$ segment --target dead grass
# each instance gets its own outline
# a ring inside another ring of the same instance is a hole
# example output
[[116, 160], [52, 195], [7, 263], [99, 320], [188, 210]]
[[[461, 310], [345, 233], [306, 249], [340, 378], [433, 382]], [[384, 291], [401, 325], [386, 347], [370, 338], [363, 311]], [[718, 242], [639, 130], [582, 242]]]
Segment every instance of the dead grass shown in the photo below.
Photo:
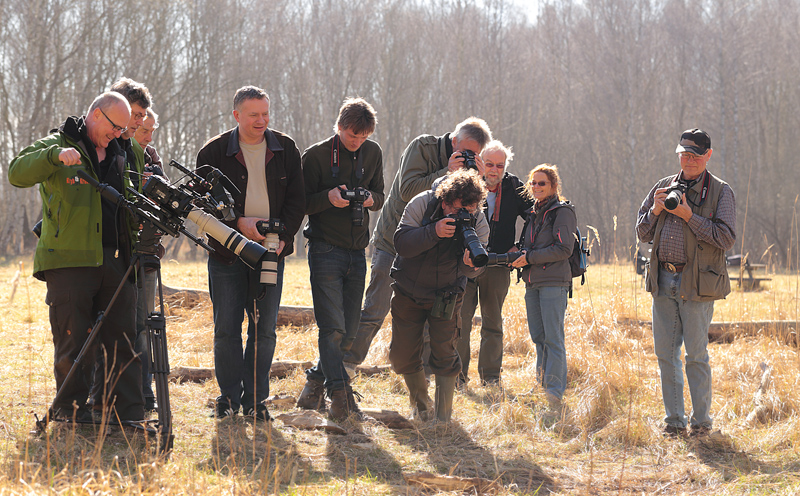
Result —
[[[794, 494], [800, 491], [800, 357], [797, 349], [784, 345], [769, 333], [710, 346], [714, 392], [713, 415], [720, 434], [705, 442], [665, 439], [659, 434], [663, 413], [657, 369], [649, 327], [617, 323], [623, 318], [650, 320], [650, 299], [628, 265], [591, 266], [587, 285], [576, 289], [567, 314], [569, 385], [565, 398], [568, 409], [561, 419], [547, 419], [544, 393], [537, 387], [534, 368], [535, 354], [528, 335], [522, 285], [512, 285], [505, 311], [504, 390], [474, 386], [455, 398], [454, 424], [416, 423], [412, 431], [392, 431], [377, 424], [346, 422], [347, 436], [290, 429], [277, 420], [270, 429], [239, 419], [217, 422], [208, 417], [207, 400], [217, 395], [216, 383], [170, 385], [176, 436], [174, 452], [169, 462], [156, 457], [152, 439], [116, 430], [103, 435], [92, 428], [53, 425], [45, 436], [30, 435], [35, 414], [44, 414], [53, 395], [52, 349], [43, 284], [29, 277], [30, 260], [26, 261], [11, 304], [9, 300], [18, 263], [0, 266], [0, 280], [9, 282], [0, 292], [0, 494], [348, 494], [418, 494], [417, 490], [406, 485], [401, 474], [418, 470], [498, 480], [504, 494], [768, 494]], [[798, 320], [798, 276], [775, 274], [762, 292], [736, 292], [715, 306], [715, 321]], [[171, 366], [213, 366], [211, 304], [202, 304], [190, 310], [175, 306], [168, 311], [168, 338]], [[364, 406], [409, 412], [403, 379], [393, 374], [380, 377], [357, 377], [354, 387], [365, 396]], [[316, 326], [279, 329], [276, 359], [314, 360], [316, 356]], [[206, 263], [164, 262], [164, 282], [174, 287], [207, 288]], [[311, 305], [306, 262], [294, 259], [286, 268], [283, 304]], [[755, 424], [747, 422], [763, 372], [761, 364], [772, 366], [771, 384], [760, 399], [765, 414]], [[298, 395], [305, 380], [301, 372], [271, 382], [271, 394]], [[388, 325], [377, 337], [367, 363], [386, 364], [390, 334]], [[479, 332], [470, 346], [477, 357]]]

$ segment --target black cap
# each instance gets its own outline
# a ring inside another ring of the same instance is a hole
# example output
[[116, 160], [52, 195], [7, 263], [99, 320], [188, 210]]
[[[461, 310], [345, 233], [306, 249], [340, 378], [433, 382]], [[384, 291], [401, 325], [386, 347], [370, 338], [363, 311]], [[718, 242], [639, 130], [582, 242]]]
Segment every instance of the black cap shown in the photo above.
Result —
[[699, 155], [704, 155], [711, 147], [711, 139], [707, 133], [699, 129], [695, 128], [683, 132], [680, 138], [679, 144], [676, 149], [676, 153], [689, 152]]

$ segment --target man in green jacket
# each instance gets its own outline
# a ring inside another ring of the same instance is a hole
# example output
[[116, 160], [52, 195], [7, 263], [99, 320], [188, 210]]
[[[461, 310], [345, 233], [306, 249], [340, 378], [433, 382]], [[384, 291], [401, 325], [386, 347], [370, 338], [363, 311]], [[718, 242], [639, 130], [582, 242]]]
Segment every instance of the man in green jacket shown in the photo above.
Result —
[[135, 339], [135, 317], [136, 291], [134, 285], [123, 277], [129, 263], [134, 233], [129, 227], [131, 223], [126, 213], [101, 197], [95, 188], [76, 174], [79, 169], [120, 191], [131, 185], [124, 154], [116, 141], [130, 119], [130, 105], [119, 94], [108, 92], [95, 98], [85, 116], [67, 118], [57, 131], [22, 150], [11, 162], [7, 176], [12, 185], [25, 188], [38, 184], [43, 206], [43, 222], [34, 260], [34, 276], [45, 281], [54, 346], [54, 369], [57, 387], [61, 392], [60, 399], [50, 413], [55, 417], [91, 420], [91, 412], [86, 405], [90, 384], [92, 360], [85, 360], [80, 371], [68, 385], [64, 380], [85, 341], [98, 313], [106, 308], [117, 287], [122, 289], [106, 317], [98, 339], [109, 353], [117, 353], [107, 361], [113, 365], [108, 401], [122, 420], [141, 420], [144, 415], [141, 388], [141, 363], [130, 345]]

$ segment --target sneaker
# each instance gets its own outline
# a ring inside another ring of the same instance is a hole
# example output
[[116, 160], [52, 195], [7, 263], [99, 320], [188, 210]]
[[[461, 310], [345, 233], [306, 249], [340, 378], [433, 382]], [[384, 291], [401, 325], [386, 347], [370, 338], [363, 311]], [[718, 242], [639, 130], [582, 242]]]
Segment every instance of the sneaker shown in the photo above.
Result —
[[301, 409], [323, 411], [325, 410], [325, 389], [323, 383], [309, 378], [306, 382], [302, 391], [297, 401], [297, 407]]
[[692, 426], [689, 436], [693, 438], [699, 438], [706, 437], [711, 433], [711, 428], [706, 426]]
[[687, 437], [687, 430], [685, 427], [681, 427], [669, 424], [668, 424], [663, 428], [662, 432], [665, 437], [676, 438], [683, 438]]
[[266, 406], [262, 405], [258, 405], [255, 409], [251, 408], [247, 410], [246, 417], [253, 420], [257, 422], [260, 421], [270, 422], [274, 420], [270, 415]]

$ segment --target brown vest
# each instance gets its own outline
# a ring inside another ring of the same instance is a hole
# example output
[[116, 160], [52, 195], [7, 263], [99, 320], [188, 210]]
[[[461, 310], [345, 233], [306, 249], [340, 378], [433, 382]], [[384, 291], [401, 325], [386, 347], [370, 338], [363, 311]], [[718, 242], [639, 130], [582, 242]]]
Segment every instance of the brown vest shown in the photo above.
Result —
[[[725, 298], [731, 290], [724, 250], [697, 239], [687, 224], [683, 222], [684, 246], [687, 262], [681, 277], [680, 293], [681, 299], [695, 301], [711, 301]], [[702, 206], [695, 206], [692, 202], [699, 203], [702, 191], [703, 181], [699, 181], [685, 194], [693, 213], [712, 220], [715, 215], [720, 195], [725, 182], [706, 171], [710, 176], [708, 196]], [[664, 210], [657, 221], [653, 242], [653, 251], [647, 269], [646, 290], [657, 296], [658, 290], [658, 269], [659, 265], [658, 250], [662, 229], [668, 213]], [[663, 188], [671, 184], [675, 176], [671, 176], [661, 180], [656, 184], [656, 188]]]

